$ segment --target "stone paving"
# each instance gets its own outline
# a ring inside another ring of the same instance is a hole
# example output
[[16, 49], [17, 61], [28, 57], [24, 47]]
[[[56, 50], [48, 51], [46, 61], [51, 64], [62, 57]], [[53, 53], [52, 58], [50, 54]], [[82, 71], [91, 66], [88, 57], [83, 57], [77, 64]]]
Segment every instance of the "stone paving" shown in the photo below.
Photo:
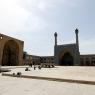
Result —
[[[62, 82], [52, 81], [42, 80], [30, 79], [20, 78], [4, 76], [1, 76], [1, 73], [0, 75], [0, 95], [95, 95], [95, 85], [82, 84], [72, 83]], [[82, 80], [86, 80], [95, 81], [95, 67], [74, 67], [76, 66], [72, 67], [62, 67], [58, 66], [54, 68], [42, 68], [40, 71], [37, 67], [35, 71], [34, 68], [30, 68], [29, 67], [30, 71], [25, 71], [26, 65], [25, 67], [7, 67], [13, 71], [7, 73], [13, 74], [12, 73], [22, 72], [23, 75], [36, 76], [49, 77], [54, 78], [64, 78]], [[3, 68], [7, 68], [5, 67], [3, 67]]]
[[32, 66], [32, 68], [28, 68], [31, 70], [29, 71], [25, 71], [25, 68], [18, 68], [10, 69], [13, 71], [7, 73], [13, 74], [12, 73], [22, 72], [22, 75], [34, 76], [45, 77], [54, 78], [67, 79], [82, 80], [91, 81], [95, 81], [95, 67], [88, 67], [74, 66], [64, 66], [66, 67], [60, 66], [58, 66], [54, 68], [42, 68], [40, 71], [37, 67], [35, 71]]
[[32, 79], [18, 78], [14, 77], [10, 77], [2, 76], [0, 74], [0, 95], [95, 95], [95, 85], [90, 85], [71, 83], [60, 82], [52, 81], [40, 80]]

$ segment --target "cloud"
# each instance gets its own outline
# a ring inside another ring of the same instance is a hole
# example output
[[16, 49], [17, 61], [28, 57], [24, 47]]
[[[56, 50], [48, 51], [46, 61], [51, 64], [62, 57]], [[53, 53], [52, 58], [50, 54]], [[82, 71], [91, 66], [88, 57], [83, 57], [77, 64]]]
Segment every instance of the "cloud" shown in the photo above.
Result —
[[22, 8], [17, 5], [17, 0], [3, 0], [1, 1], [0, 2], [0, 31], [3, 32], [9, 33], [12, 32], [22, 31], [23, 30], [25, 21], [28, 15], [28, 12], [26, 11]]
[[[25, 41], [25, 50], [34, 54], [48, 55], [50, 54], [48, 53], [53, 54], [53, 41], [54, 43], [53, 34], [56, 30], [57, 31], [62, 35], [58, 37], [63, 38], [64, 33], [63, 35], [62, 31], [72, 31], [67, 29], [71, 29], [72, 25], [70, 27], [70, 24], [73, 24], [72, 21], [75, 22], [71, 19], [73, 18], [75, 19], [73, 14], [72, 11], [73, 10], [75, 10], [80, 4], [81, 6], [82, 1], [80, 0], [0, 0], [0, 32], [17, 38]], [[65, 33], [66, 36], [67, 34], [68, 39], [69, 39], [72, 34], [69, 32]], [[85, 40], [82, 47], [81, 45], [80, 48], [85, 48], [86, 45], [87, 47], [87, 43], [84, 47]], [[82, 50], [80, 51], [86, 51], [84, 50], [80, 49]], [[64, 37], [64, 39], [67, 39], [67, 38]], [[70, 33], [69, 35], [68, 37], [68, 33]], [[88, 42], [88, 43], [92, 44], [89, 42]], [[66, 42], [67, 44], [67, 41]], [[88, 46], [89, 48], [89, 45]], [[41, 46], [43, 47], [40, 47]]]
[[[18, 32], [33, 31], [31, 32], [36, 31], [34, 32], [42, 30], [48, 26], [49, 26], [50, 22], [49, 23], [45, 16], [50, 14], [52, 14], [50, 13], [54, 11], [53, 9], [58, 9], [56, 8], [60, 6], [60, 4], [67, 5], [74, 3], [75, 0], [70, 0], [72, 1], [68, 0], [1, 0], [0, 3], [0, 24], [1, 28], [0, 26], [0, 31], [7, 33], [8, 32]], [[51, 22], [52, 24], [52, 21]]]

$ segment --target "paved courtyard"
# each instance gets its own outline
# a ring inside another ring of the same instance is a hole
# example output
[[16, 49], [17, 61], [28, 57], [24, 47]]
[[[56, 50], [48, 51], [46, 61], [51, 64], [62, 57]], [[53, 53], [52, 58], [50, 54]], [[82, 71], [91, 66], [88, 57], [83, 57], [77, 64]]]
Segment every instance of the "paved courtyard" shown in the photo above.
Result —
[[95, 95], [95, 85], [90, 85], [70, 83], [61, 82], [51, 81], [40, 80], [28, 79], [19, 78], [11, 77], [0, 76], [0, 95]]
[[63, 79], [61, 78], [68, 79], [83, 80], [88, 80], [86, 81], [92, 80], [90, 81], [95, 81], [95, 67], [85, 67], [77, 66], [79, 67], [75, 66], [63, 66], [65, 67], [61, 66], [58, 66], [54, 68], [42, 68], [40, 71], [37, 67], [35, 71], [33, 67], [28, 69], [30, 69], [30, 71], [25, 71], [25, 68], [14, 68], [10, 69], [13, 71], [7, 73], [11, 73], [12, 74], [13, 73], [22, 72], [22, 75], [36, 76], [45, 77], [55, 78], [59, 78]]
[[[74, 83], [58, 82], [54, 81], [40, 80], [33, 79], [19, 78], [13, 77], [1, 76], [1, 73], [0, 75], [0, 95], [95, 95], [95, 85], [81, 84]], [[35, 71], [33, 68], [30, 68], [30, 71], [26, 71], [25, 73], [25, 68], [13, 68], [11, 73], [15, 72], [16, 74], [19, 71], [23, 72], [22, 73], [22, 74], [27, 75], [44, 76], [49, 77], [53, 77], [68, 78], [72, 78], [76, 79], [75, 78], [79, 79], [80, 77], [80, 79], [93, 80], [95, 79], [95, 68], [93, 67], [58, 67], [54, 68], [43, 68], [40, 70], [39, 71], [37, 67]]]

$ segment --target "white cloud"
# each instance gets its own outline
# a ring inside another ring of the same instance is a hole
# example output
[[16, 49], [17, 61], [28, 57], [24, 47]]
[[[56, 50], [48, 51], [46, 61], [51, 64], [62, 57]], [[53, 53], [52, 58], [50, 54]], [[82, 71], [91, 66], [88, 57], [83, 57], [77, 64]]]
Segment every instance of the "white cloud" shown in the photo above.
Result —
[[67, 5], [74, 2], [72, 1], [76, 1], [74, 0], [68, 1], [70, 0], [1, 0], [0, 3], [0, 31], [5, 33], [12, 32], [20, 32], [24, 31], [22, 32], [29, 31], [38, 31], [43, 28], [44, 28], [48, 25], [50, 24], [47, 22], [46, 21], [43, 17], [40, 16], [43, 15], [49, 11], [56, 7], [62, 3], [65, 5], [65, 4]]
[[6, 31], [6, 33], [13, 32], [17, 32], [18, 30], [18, 32], [23, 30], [25, 21], [28, 16], [28, 12], [26, 11], [22, 8], [17, 5], [17, 0], [4, 0], [0, 1], [0, 31], [5, 33]]
[[[37, 43], [40, 45], [40, 44], [43, 39], [39, 38], [38, 37], [41, 32], [42, 34], [48, 31], [48, 30], [52, 31], [56, 31], [57, 28], [55, 28], [61, 26], [54, 20], [59, 20], [61, 16], [60, 17], [54, 16], [58, 14], [61, 15], [61, 13], [64, 13], [65, 15], [65, 9], [67, 11], [66, 9], [69, 9], [73, 7], [77, 7], [80, 4], [81, 0], [0, 0], [0, 32], [8, 35], [12, 35], [12, 36], [16, 37], [25, 41], [25, 49], [32, 52], [31, 50], [35, 51], [34, 52], [43, 52], [40, 50], [44, 50], [45, 47], [47, 52], [45, 53], [45, 50], [44, 53], [42, 54], [45, 54], [49, 52], [48, 51], [47, 46], [42, 47], [38, 50], [40, 51], [36, 51], [37, 50], [36, 48], [38, 47], [39, 47]], [[90, 41], [85, 42], [84, 40], [83, 44], [80, 45], [81, 51], [83, 51], [87, 52], [88, 51], [91, 45], [93, 48], [93, 43], [91, 43], [92, 42], [95, 40], [93, 38], [93, 41], [89, 42]], [[35, 32], [35, 35], [39, 35], [34, 39], [34, 37], [33, 36]], [[85, 48], [88, 47], [88, 50], [86, 49], [87, 51], [84, 51], [86, 50], [81, 48]], [[39, 41], [35, 43], [35, 39], [38, 40]], [[58, 8], [60, 9], [60, 13], [58, 12], [59, 10], [57, 10]], [[46, 46], [45, 42], [41, 44], [43, 45], [42, 46], [45, 44]], [[47, 39], [44, 37], [46, 41], [48, 38], [47, 36]], [[32, 42], [31, 44], [30, 45], [31, 40]], [[53, 51], [53, 47], [52, 47], [52, 51]], [[50, 52], [51, 50], [51, 49], [49, 49]], [[48, 35], [48, 33], [45, 34]], [[87, 43], [89, 43], [90, 44], [86, 44]], [[36, 49], [34, 50], [33, 50], [34, 48]], [[60, 29], [61, 30], [63, 27]], [[61, 9], [60, 7], [61, 5]], [[33, 44], [33, 40], [34, 42]], [[49, 42], [48, 43], [49, 45]]]

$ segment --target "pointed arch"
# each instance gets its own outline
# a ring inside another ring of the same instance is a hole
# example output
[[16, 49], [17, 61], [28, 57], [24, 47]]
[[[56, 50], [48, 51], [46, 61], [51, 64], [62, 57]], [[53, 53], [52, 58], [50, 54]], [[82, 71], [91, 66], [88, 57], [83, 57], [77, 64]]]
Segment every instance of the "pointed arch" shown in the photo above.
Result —
[[19, 64], [19, 57], [18, 59], [19, 55], [19, 45], [17, 44], [18, 43], [13, 40], [10, 40], [6, 42], [4, 46], [3, 51], [2, 64], [4, 66], [15, 66]]
[[74, 60], [72, 55], [68, 52], [65, 53], [65, 54], [61, 56], [59, 60], [59, 64], [62, 66], [73, 66], [74, 64]]

